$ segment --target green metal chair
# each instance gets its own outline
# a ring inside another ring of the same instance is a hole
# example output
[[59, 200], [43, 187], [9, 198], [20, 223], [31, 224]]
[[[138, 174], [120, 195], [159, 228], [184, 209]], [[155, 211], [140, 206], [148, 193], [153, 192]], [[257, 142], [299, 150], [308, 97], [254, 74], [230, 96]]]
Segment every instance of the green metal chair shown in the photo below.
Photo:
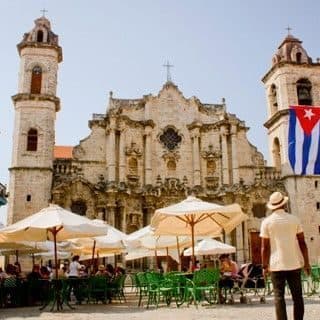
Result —
[[320, 281], [320, 266], [316, 265], [313, 265], [311, 268], [311, 279], [312, 287], [311, 294], [317, 294], [319, 289]]
[[101, 300], [105, 305], [108, 297], [108, 291], [107, 280], [105, 276], [94, 276], [89, 278], [89, 289], [88, 302], [89, 302], [93, 301], [97, 303]]
[[173, 284], [171, 280], [169, 279], [164, 278], [161, 274], [153, 272], [148, 272], [147, 274], [146, 272], [146, 277], [148, 284], [148, 298], [147, 307], [148, 309], [150, 305], [154, 305], [158, 307], [160, 301], [164, 301], [168, 307], [168, 305], [170, 305], [172, 297], [173, 288]]
[[135, 275], [135, 282], [139, 296], [138, 306], [141, 306], [142, 299], [144, 296], [148, 296], [148, 283], [145, 272], [140, 272], [136, 274]]
[[220, 272], [219, 269], [203, 269], [195, 272], [192, 280], [187, 279], [186, 284], [186, 294], [185, 299], [188, 303], [188, 305], [193, 301], [197, 307], [201, 301], [206, 301], [210, 304], [216, 303], [218, 300], [218, 288], [220, 276]]
[[119, 275], [112, 280], [108, 285], [108, 289], [110, 297], [114, 297], [118, 298], [121, 303], [123, 299], [124, 302], [126, 302], [126, 300], [124, 292], [124, 285], [126, 277], [125, 273], [121, 275]]
[[166, 273], [165, 278], [170, 280], [171, 281], [172, 289], [172, 297], [175, 301], [178, 308], [179, 307], [185, 302], [186, 290], [186, 285], [187, 279], [183, 273], [179, 272], [171, 272], [167, 274]]

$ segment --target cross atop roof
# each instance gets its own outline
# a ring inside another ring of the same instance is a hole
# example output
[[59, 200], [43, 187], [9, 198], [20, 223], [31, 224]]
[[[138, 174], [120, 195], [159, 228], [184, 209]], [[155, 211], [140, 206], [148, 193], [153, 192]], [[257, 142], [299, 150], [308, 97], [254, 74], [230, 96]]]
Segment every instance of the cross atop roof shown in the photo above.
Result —
[[174, 66], [170, 64], [168, 60], [167, 60], [166, 64], [163, 65], [163, 68], [164, 66], [167, 70], [167, 82], [171, 82], [171, 79], [170, 68], [174, 67]]
[[43, 9], [39, 11], [42, 12], [42, 16], [45, 17], [45, 13], [49, 11], [45, 9]]
[[288, 33], [288, 35], [291, 35], [290, 31], [292, 30], [292, 29], [289, 25], [286, 29]]

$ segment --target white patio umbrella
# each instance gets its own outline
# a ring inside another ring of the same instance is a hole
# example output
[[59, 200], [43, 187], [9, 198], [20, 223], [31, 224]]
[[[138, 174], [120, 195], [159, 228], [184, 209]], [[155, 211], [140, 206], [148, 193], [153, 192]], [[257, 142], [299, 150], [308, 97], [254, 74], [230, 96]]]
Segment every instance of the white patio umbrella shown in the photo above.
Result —
[[[190, 246], [192, 241], [190, 236], [176, 236], [160, 235], [156, 235], [150, 225], [143, 228], [128, 235], [125, 241], [128, 249], [129, 259], [131, 256], [134, 248], [139, 248], [142, 250], [137, 254], [147, 254], [141, 257], [154, 256], [162, 255], [158, 250], [164, 249], [168, 251], [170, 256], [180, 257], [180, 247], [185, 247]], [[178, 259], [179, 264], [181, 264], [179, 257]], [[167, 255], [166, 253], [163, 255]]]
[[176, 204], [156, 210], [151, 222], [151, 227], [155, 228], [155, 234], [162, 235], [189, 235], [192, 239], [192, 256], [193, 266], [195, 265], [194, 248], [194, 242], [195, 236], [217, 236], [223, 232], [228, 233], [249, 217], [242, 212], [240, 205], [234, 204], [224, 206], [213, 203], [206, 202], [190, 195], [188, 198]]
[[[228, 253], [233, 253], [237, 252], [235, 247], [210, 238], [205, 238], [196, 244], [194, 248], [194, 253], [196, 256], [199, 255], [214, 255]], [[191, 256], [192, 254], [192, 249], [191, 247], [184, 251], [184, 256]]]
[[92, 263], [94, 259], [95, 251], [101, 257], [111, 256], [115, 254], [120, 254], [125, 252], [125, 246], [124, 242], [126, 239], [127, 235], [114, 227], [99, 219], [92, 220], [92, 222], [98, 225], [104, 225], [107, 229], [107, 234], [102, 236], [93, 237], [85, 238], [80, 238], [71, 240], [71, 242], [80, 247], [72, 252], [79, 253], [82, 257], [84, 261], [84, 256], [88, 256], [91, 252], [92, 256]]
[[[94, 224], [90, 219], [73, 213], [64, 209], [57, 205], [51, 204], [49, 206], [34, 214], [18, 222], [0, 230], [0, 234], [7, 236], [11, 241], [38, 241], [53, 240], [54, 242], [55, 264], [57, 265], [57, 241], [61, 241], [74, 238], [97, 236], [107, 234], [107, 226]], [[58, 270], [56, 267], [56, 276], [58, 279]]]
[[[128, 261], [138, 259], [146, 257], [154, 257], [155, 253], [155, 251], [150, 249], [139, 247], [141, 248], [128, 248], [128, 252], [124, 258]], [[177, 252], [177, 250], [173, 249], [169, 249], [168, 251], [164, 249], [159, 249], [161, 250], [157, 250], [157, 256], [164, 256], [168, 255], [170, 256], [179, 263], [179, 258], [180, 258]]]

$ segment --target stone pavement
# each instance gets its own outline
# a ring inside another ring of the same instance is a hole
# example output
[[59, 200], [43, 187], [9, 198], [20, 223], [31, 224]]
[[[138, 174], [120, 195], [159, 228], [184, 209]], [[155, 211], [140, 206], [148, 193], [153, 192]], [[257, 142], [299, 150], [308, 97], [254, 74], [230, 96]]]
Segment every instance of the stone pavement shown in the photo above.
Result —
[[[132, 320], [199, 320], [211, 319], [228, 320], [242, 319], [247, 320], [258, 320], [256, 319], [268, 320], [275, 319], [274, 312], [274, 308], [272, 298], [268, 298], [266, 304], [260, 304], [257, 299], [253, 299], [252, 304], [240, 304], [238, 299], [234, 305], [229, 305], [201, 306], [197, 309], [194, 305], [177, 308], [172, 302], [171, 307], [161, 306], [157, 309], [151, 307], [147, 310], [145, 306], [138, 308], [137, 303], [136, 296], [130, 295], [127, 303], [122, 303], [114, 302], [108, 305], [96, 304], [76, 306], [76, 310], [65, 310], [61, 313], [51, 313], [47, 311], [41, 313], [37, 307], [10, 309], [0, 309], [0, 319], [15, 320], [21, 319], [26, 320], [104, 320], [108, 319], [117, 320]], [[320, 298], [316, 296], [305, 298], [306, 311], [305, 312], [305, 320], [320, 320]], [[288, 318], [292, 320], [292, 305], [288, 297]]]

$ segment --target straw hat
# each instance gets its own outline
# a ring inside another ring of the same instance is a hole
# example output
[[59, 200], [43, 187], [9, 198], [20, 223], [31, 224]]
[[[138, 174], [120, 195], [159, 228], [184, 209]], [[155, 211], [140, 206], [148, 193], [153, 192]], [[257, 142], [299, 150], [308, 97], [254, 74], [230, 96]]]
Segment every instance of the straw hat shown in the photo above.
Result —
[[99, 265], [98, 268], [99, 271], [105, 271], [105, 266], [103, 265]]
[[270, 210], [274, 210], [281, 207], [288, 202], [288, 197], [283, 195], [281, 192], [275, 192], [271, 194], [269, 200], [267, 204], [267, 206]]

